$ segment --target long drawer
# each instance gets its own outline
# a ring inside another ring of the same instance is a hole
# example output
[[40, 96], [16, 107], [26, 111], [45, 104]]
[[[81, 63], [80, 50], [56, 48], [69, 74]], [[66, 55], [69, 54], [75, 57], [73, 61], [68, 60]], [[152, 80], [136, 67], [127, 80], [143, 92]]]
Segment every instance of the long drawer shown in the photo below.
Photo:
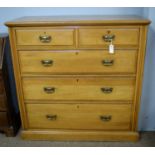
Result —
[[121, 105], [117, 104], [110, 105], [108, 104], [94, 104], [96, 105], [90, 104], [36, 104], [27, 104], [26, 106], [28, 121], [29, 128], [36, 128], [43, 129], [41, 128], [50, 129], [89, 129], [110, 130], [130, 130], [131, 106], [130, 104]]
[[78, 51], [79, 50], [75, 51], [19, 51], [19, 55], [21, 71], [23, 73], [55, 74], [74, 74], [78, 73], [87, 74], [94, 74], [92, 73], [100, 74], [104, 73], [111, 74], [115, 73], [122, 74], [129, 73], [133, 74], [136, 72], [137, 56], [137, 51], [135, 50], [117, 50], [116, 49], [115, 54], [109, 54], [108, 51], [100, 50], [82, 50]]
[[135, 80], [130, 78], [96, 78], [92, 77], [86, 78], [77, 78], [79, 77], [74, 78], [70, 77], [70, 78], [65, 77], [67, 78], [55, 77], [57, 78], [23, 78], [22, 83], [23, 83], [23, 87], [24, 97], [26, 100], [106, 100], [110, 101], [113, 100], [125, 100], [129, 101], [133, 100], [135, 83]]
[[17, 29], [16, 31], [16, 35], [17, 45], [28, 45], [33, 46], [37, 45], [42, 46], [73, 46], [74, 42], [74, 29], [68, 28], [64, 29], [60, 28], [28, 28], [26, 29]]
[[79, 29], [79, 46], [93, 47], [94, 46], [97, 48], [101, 48], [106, 47], [107, 49], [112, 39], [112, 41], [116, 48], [117, 47], [138, 47], [139, 41], [139, 28], [128, 28], [124, 27], [120, 28], [106, 28], [102, 27], [104, 28], [83, 28]]

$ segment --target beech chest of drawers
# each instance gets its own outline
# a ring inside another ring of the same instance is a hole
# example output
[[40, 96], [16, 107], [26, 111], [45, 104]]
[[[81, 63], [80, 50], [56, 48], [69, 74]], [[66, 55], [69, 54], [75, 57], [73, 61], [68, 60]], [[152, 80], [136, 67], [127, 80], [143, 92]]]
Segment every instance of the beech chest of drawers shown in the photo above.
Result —
[[22, 123], [22, 137], [26, 139], [67, 140], [104, 140], [117, 141], [124, 140], [133, 141], [138, 139], [139, 135], [137, 131], [137, 127], [138, 113], [142, 83], [143, 68], [146, 42], [147, 28], [151, 21], [134, 16], [76, 16], [70, 17], [65, 16], [63, 17], [26, 17], [5, 23], [9, 28], [10, 38], [12, 50], [12, 56], [18, 94]]

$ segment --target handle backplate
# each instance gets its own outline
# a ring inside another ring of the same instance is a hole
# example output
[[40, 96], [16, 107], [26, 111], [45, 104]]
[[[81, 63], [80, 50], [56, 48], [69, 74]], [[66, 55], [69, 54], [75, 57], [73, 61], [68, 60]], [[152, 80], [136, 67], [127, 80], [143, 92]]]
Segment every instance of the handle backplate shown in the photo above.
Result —
[[41, 64], [46, 67], [54, 65], [53, 64], [53, 60], [41, 60]]
[[107, 59], [103, 59], [105, 60], [102, 60], [102, 64], [105, 66], [112, 66], [114, 64], [114, 60]]
[[57, 115], [46, 115], [46, 118], [51, 121], [56, 120], [57, 119]]
[[44, 92], [50, 94], [54, 93], [55, 92], [55, 88], [53, 87], [44, 87]]
[[114, 40], [115, 39], [115, 35], [106, 34], [108, 35], [103, 35], [102, 39], [106, 42], [110, 42]]
[[108, 87], [104, 87], [100, 89], [102, 90], [101, 91], [106, 94], [108, 94], [112, 93], [113, 89], [114, 88]]
[[111, 115], [102, 115], [101, 114], [100, 119], [105, 122], [111, 121], [112, 117]]
[[52, 38], [51, 36], [47, 35], [41, 35], [40, 34], [39, 39], [42, 43], [47, 43], [51, 42]]

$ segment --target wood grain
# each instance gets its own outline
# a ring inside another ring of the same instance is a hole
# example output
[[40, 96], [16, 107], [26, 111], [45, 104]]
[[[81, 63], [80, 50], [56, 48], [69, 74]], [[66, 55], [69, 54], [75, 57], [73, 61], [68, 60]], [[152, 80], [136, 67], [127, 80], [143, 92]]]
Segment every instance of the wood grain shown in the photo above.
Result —
[[145, 58], [146, 49], [144, 48], [146, 48], [147, 36], [147, 28], [148, 30], [147, 26], [143, 26], [142, 28], [141, 26], [140, 43], [138, 59], [137, 68], [138, 70], [136, 78], [136, 89], [134, 99], [133, 113], [132, 117], [133, 119], [133, 124], [132, 129], [133, 131], [138, 130], [138, 117], [140, 104], [141, 98], [142, 87], [143, 77], [144, 68]]
[[2, 112], [7, 111], [6, 100], [5, 99], [5, 95], [4, 94], [0, 94], [0, 111]]
[[0, 112], [0, 127], [1, 125], [0, 129], [3, 125], [3, 127], [6, 126], [4, 127], [8, 126], [9, 123], [7, 117], [7, 113], [5, 112]]
[[4, 91], [4, 86], [2, 74], [0, 74], [0, 93], [1, 95]]
[[[66, 51], [61, 50], [59, 51], [19, 51], [19, 56], [21, 72], [23, 73], [36, 74], [44, 74], [42, 75], [49, 74], [80, 74], [78, 73], [87, 74], [132, 74], [136, 73], [137, 57], [137, 53], [139, 53], [135, 50], [117, 50], [116, 49], [115, 54], [111, 54], [106, 50], [75, 50], [71, 51], [65, 50]], [[42, 60], [51, 60], [53, 61], [52, 65], [48, 66], [44, 66], [42, 63]], [[107, 61], [105, 60], [113, 61], [113, 65], [111, 66], [105, 66], [102, 61]]]
[[123, 28], [115, 28], [117, 27], [110, 28], [106, 28], [102, 27], [104, 28], [84, 28], [79, 29], [79, 46], [96, 46], [96, 48], [101, 47], [99, 46], [107, 47], [107, 49], [110, 43], [104, 41], [103, 36], [108, 35], [115, 35], [115, 39], [113, 40], [113, 44], [114, 44], [116, 48], [121, 45], [122, 46], [128, 46], [126, 45], [133, 46], [138, 46], [139, 36], [139, 29], [137, 28], [131, 28], [133, 27], [126, 29], [128, 28], [121, 27]]
[[138, 132], [124, 131], [104, 131], [86, 130], [26, 130], [22, 131], [21, 135], [23, 139], [32, 140], [49, 140], [58, 141], [56, 140], [63, 141], [133, 141], [131, 142], [140, 140], [139, 139], [139, 134]]
[[[23, 81], [23, 85], [24, 99], [27, 100], [100, 100], [116, 100], [122, 100], [131, 101], [133, 100], [134, 92], [134, 86], [135, 80], [133, 79], [125, 79], [119, 78], [121, 79], [105, 78], [77, 78], [79, 79], [73, 78], [24, 78]], [[49, 88], [50, 87], [55, 89], [55, 93], [46, 93], [44, 90], [45, 87]], [[100, 89], [102, 88], [111, 88], [114, 90], [110, 93], [105, 93]]]
[[30, 26], [52, 26], [69, 25], [73, 25], [77, 26], [82, 25], [94, 25], [92, 26], [101, 25], [148, 25], [150, 22], [150, 20], [144, 18], [139, 16], [123, 15], [90, 15], [92, 16], [84, 15], [77, 16], [73, 15], [75, 16], [32, 16], [19, 18], [15, 20], [7, 22], [4, 24], [10, 27], [14, 26], [21, 26], [19, 27], [25, 26], [23, 27]]
[[[29, 128], [42, 129], [42, 128], [49, 129], [90, 129], [109, 130], [129, 130], [130, 128], [131, 105], [130, 104], [124, 105], [122, 105], [112, 104], [113, 105], [105, 104], [56, 104], [28, 104], [26, 105], [27, 109], [28, 120], [29, 124]], [[104, 121], [99, 118], [102, 116], [111, 116], [111, 120], [109, 121]], [[57, 116], [56, 120], [51, 120], [47, 119], [46, 115], [55, 115]]]
[[[54, 46], [58, 45], [61, 46], [65, 45], [68, 46], [72, 46], [74, 43], [74, 30], [72, 29], [66, 29], [56, 28], [58, 29], [48, 28], [48, 29], [44, 27], [37, 29], [39, 28], [23, 29], [17, 29], [16, 32], [17, 45], [39, 45], [46, 46], [50, 45]], [[51, 37], [51, 41], [45, 43], [41, 42], [39, 38], [41, 36], [49, 36]]]
[[24, 102], [22, 89], [21, 80], [19, 65], [18, 59], [18, 55], [16, 47], [16, 43], [15, 32], [13, 28], [9, 28], [9, 34], [10, 40], [11, 52], [12, 58], [13, 68], [14, 72], [15, 80], [16, 87], [18, 100], [20, 113], [21, 120], [22, 126], [25, 130], [27, 126], [27, 119], [26, 115]]

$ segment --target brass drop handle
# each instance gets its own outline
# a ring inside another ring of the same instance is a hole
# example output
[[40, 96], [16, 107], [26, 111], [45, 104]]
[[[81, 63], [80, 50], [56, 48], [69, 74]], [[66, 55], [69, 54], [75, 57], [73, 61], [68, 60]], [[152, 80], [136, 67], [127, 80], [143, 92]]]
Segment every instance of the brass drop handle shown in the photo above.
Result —
[[53, 64], [53, 60], [41, 60], [42, 65], [46, 67], [54, 65]]
[[112, 116], [110, 115], [101, 115], [100, 118], [102, 121], [107, 122], [111, 120], [112, 118]]
[[49, 93], [47, 94], [51, 94], [55, 92], [55, 88], [53, 87], [44, 87], [44, 92]]
[[51, 36], [47, 35], [40, 35], [39, 38], [42, 43], [47, 43], [51, 42], [52, 38]]
[[51, 121], [56, 120], [57, 119], [57, 115], [46, 115], [46, 118]]
[[110, 42], [114, 40], [115, 39], [115, 35], [112, 35], [108, 34], [106, 35], [105, 35], [101, 38], [106, 42]]
[[102, 90], [101, 91], [106, 94], [108, 94], [112, 93], [113, 89], [114, 88], [108, 87], [104, 87], [100, 89]]
[[103, 61], [102, 59], [102, 64], [105, 66], [112, 66], [114, 64], [114, 60], [104, 59]]

